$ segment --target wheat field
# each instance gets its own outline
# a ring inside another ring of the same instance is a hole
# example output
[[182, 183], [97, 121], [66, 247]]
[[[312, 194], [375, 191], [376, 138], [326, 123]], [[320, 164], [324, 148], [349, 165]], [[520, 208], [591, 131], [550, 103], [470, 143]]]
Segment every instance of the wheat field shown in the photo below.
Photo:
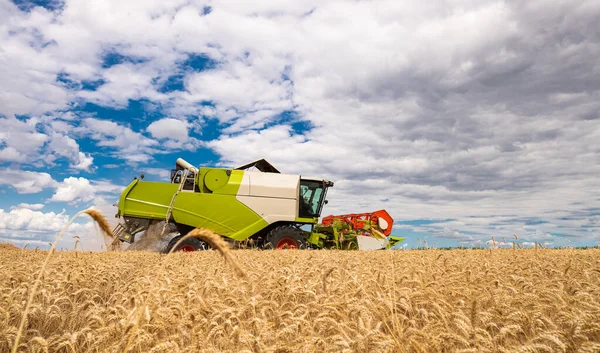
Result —
[[[540, 250], [373, 251], [369, 252], [292, 250], [282, 251], [235, 250], [229, 253], [246, 275], [241, 275], [216, 251], [164, 255], [142, 251], [97, 253], [65, 251], [52, 254], [30, 308], [18, 348], [21, 352], [600, 352], [600, 250]], [[0, 352], [11, 352], [27, 298], [47, 252], [21, 249], [5, 245], [0, 248]]]

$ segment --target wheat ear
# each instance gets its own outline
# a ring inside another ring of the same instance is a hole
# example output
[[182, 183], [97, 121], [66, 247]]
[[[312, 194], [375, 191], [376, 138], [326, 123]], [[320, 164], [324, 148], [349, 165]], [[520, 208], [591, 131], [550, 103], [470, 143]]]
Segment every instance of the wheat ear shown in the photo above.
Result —
[[46, 268], [50, 258], [58, 242], [66, 230], [80, 214], [86, 213], [91, 216], [95, 221], [99, 223], [101, 228], [105, 231], [108, 230], [107, 234], [110, 235], [112, 234], [105, 219], [98, 211], [92, 210], [86, 210], [79, 212], [71, 218], [63, 228], [52, 245], [45, 259], [41, 269], [35, 281], [28, 298], [25, 309], [21, 318], [15, 341], [13, 346], [12, 353], [16, 353], [20, 340], [26, 319], [33, 299], [41, 280], [41, 278]]
[[227, 243], [217, 234], [207, 229], [196, 228], [191, 231], [183, 237], [177, 241], [169, 251], [170, 254], [176, 249], [178, 245], [186, 239], [191, 238], [197, 238], [201, 240], [206, 242], [212, 248], [219, 251], [225, 260], [234, 270], [240, 277], [245, 277], [246, 275], [244, 271], [240, 268], [230, 253], [230, 249]]

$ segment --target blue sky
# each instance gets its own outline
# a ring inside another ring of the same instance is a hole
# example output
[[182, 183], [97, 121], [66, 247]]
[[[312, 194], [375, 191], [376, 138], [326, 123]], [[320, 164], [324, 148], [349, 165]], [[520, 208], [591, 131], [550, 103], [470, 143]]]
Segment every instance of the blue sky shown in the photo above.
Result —
[[[0, 241], [46, 245], [70, 216], [87, 207], [97, 207], [113, 221], [114, 203], [123, 187], [142, 172], [151, 180], [162, 180], [179, 156], [197, 165], [238, 165], [265, 157], [284, 172], [321, 176], [337, 182], [324, 213], [366, 212], [386, 208], [396, 220], [394, 234], [407, 237], [408, 248], [426, 243], [437, 246], [471, 246], [518, 237], [526, 246], [538, 242], [551, 246], [600, 244], [600, 122], [600, 81], [594, 78], [600, 46], [596, 20], [600, 11], [591, 1], [555, 3], [534, 0], [525, 5], [495, 1], [438, 1], [426, 6], [419, 3], [332, 1], [290, 1], [243, 4], [214, 1], [102, 1], [92, 6], [79, 0], [0, 2], [0, 127]], [[82, 218], [61, 244], [68, 248], [77, 234], [89, 249], [102, 245], [91, 222]]]

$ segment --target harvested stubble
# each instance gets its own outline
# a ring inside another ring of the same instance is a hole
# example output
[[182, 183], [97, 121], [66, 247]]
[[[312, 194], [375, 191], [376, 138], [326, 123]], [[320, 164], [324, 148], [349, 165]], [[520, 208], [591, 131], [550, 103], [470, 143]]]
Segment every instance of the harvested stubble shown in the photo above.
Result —
[[[600, 352], [600, 250], [497, 250], [492, 253], [480, 250], [347, 252], [341, 251], [269, 251], [241, 250], [231, 252], [247, 276], [240, 278], [216, 251], [164, 255], [145, 252], [113, 252], [109, 253], [59, 252], [54, 254], [33, 303], [19, 351], [46, 352], [123, 352], [127, 349], [131, 352], [275, 352], [520, 352]], [[0, 353], [11, 349], [27, 295], [46, 254], [41, 251], [15, 251], [0, 249]]]

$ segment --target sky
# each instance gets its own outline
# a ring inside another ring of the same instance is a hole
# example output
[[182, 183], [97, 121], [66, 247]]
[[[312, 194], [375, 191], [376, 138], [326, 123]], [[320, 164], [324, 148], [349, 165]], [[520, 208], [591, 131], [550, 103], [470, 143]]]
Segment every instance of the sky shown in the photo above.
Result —
[[[597, 246], [600, 240], [600, 1], [529, 0], [525, 1], [465, 0], [447, 1], [225, 1], [91, 0], [0, 1], [0, 240], [22, 245], [47, 247], [70, 217], [90, 206], [102, 211], [114, 225], [118, 195], [134, 176], [144, 173], [149, 180], [165, 180], [179, 156], [195, 165], [235, 167], [263, 157], [285, 173], [319, 176], [336, 182], [323, 215], [387, 209], [395, 220], [393, 235], [406, 237], [406, 246], [485, 246], [493, 236], [502, 246], [510, 246], [515, 236], [527, 247], [537, 242], [551, 246]], [[93, 223], [81, 216], [58, 245], [69, 249], [78, 240], [85, 250], [100, 250], [103, 242]]]

